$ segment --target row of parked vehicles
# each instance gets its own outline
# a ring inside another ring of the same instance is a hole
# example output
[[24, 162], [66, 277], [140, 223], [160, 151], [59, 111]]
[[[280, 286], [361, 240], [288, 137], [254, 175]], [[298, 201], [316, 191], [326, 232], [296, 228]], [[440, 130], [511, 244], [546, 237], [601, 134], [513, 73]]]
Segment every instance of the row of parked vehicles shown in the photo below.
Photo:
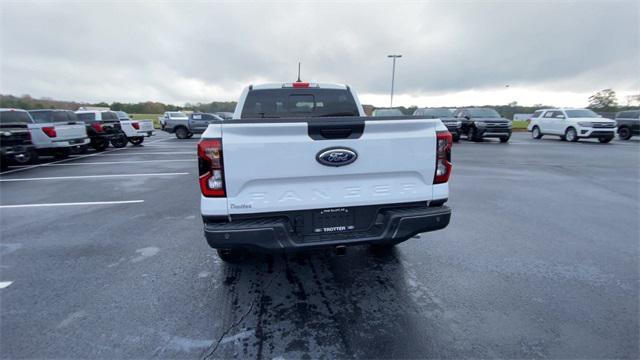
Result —
[[62, 158], [75, 153], [83, 153], [92, 148], [97, 151], [104, 151], [110, 144], [116, 148], [122, 148], [130, 142], [135, 145], [140, 145], [146, 137], [153, 135], [153, 122], [148, 120], [143, 121], [133, 120], [124, 112], [89, 110], [80, 110], [76, 111], [52, 109], [33, 110], [11, 109], [2, 108], [0, 112], [0, 127], [1, 163], [3, 171], [7, 167], [9, 162], [14, 161], [23, 164], [36, 161], [39, 156], [51, 156]]
[[[563, 140], [574, 142], [582, 138], [596, 138], [603, 143], [609, 143], [617, 134], [621, 140], [628, 140], [633, 136], [640, 136], [640, 110], [630, 110], [617, 113], [614, 120], [605, 118], [589, 109], [563, 108], [537, 110], [529, 120], [528, 129], [534, 139], [540, 139], [546, 135], [558, 136]], [[418, 108], [412, 115], [430, 118], [439, 118], [453, 135], [453, 141], [456, 142], [463, 136], [472, 141], [480, 141], [484, 138], [499, 138], [501, 142], [508, 142], [512, 132], [511, 121], [502, 117], [496, 110], [488, 108], [463, 108], [452, 111], [447, 108]], [[403, 116], [402, 112], [398, 109], [375, 109], [372, 116]]]
[[[413, 115], [425, 118], [436, 119], [440, 119], [452, 135], [454, 142], [458, 142], [461, 136], [465, 136], [468, 140], [475, 141], [480, 141], [484, 138], [497, 138], [504, 143], [508, 142], [512, 133], [512, 125], [511, 121], [502, 117], [496, 110], [488, 108], [460, 108], [453, 111], [447, 108], [419, 108], [414, 111]], [[376, 117], [385, 116], [404, 116], [402, 112], [398, 109], [377, 109], [373, 111], [372, 116]]]

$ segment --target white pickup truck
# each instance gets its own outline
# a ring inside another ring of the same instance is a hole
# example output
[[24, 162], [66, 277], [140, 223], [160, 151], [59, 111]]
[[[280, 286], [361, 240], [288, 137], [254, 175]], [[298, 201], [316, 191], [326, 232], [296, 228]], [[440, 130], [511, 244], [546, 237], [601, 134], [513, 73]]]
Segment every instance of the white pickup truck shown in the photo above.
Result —
[[199, 181], [201, 192], [201, 211], [206, 239], [224, 261], [236, 261], [247, 251], [273, 252], [332, 247], [340, 254], [350, 245], [376, 245], [383, 250], [421, 233], [442, 229], [448, 225], [452, 211], [445, 204], [448, 199], [452, 136], [440, 120], [408, 116], [402, 117], [366, 117], [355, 93], [346, 85], [296, 83], [250, 86], [243, 91], [232, 119], [209, 125], [198, 145]]

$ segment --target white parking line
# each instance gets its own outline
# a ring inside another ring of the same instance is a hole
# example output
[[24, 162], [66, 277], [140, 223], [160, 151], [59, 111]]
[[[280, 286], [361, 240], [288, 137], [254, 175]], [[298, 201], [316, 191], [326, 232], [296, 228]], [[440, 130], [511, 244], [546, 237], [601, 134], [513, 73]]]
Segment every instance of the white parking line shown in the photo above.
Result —
[[161, 163], [172, 162], [194, 162], [198, 160], [194, 158], [195, 159], [175, 159], [153, 160], [149, 160], [127, 161], [116, 161], [94, 162], [72, 163], [52, 164], [48, 164], [44, 166], [71, 166], [94, 165], [102, 165], [125, 164], [148, 163], [163, 162]]
[[139, 203], [143, 203], [145, 200], [130, 200], [126, 201], [111, 201], [89, 202], [84, 202], [62, 203], [54, 203], [32, 204], [28, 204], [6, 205], [0, 205], [0, 208], [16, 208], [39, 207], [67, 206], [77, 206], [100, 205], [125, 204]]
[[1, 282], [0, 283], [0, 289], [3, 289], [7, 287], [13, 283], [13, 281], [3, 281]]
[[184, 172], [180, 173], [153, 173], [131, 174], [117, 174], [95, 175], [72, 176], [52, 177], [30, 178], [4, 179], [0, 177], [0, 182], [10, 182], [29, 181], [52, 180], [67, 180], [76, 179], [99, 178], [128, 177], [139, 177], [144, 176], [148, 177], [153, 176], [172, 176], [187, 175], [190, 173]]

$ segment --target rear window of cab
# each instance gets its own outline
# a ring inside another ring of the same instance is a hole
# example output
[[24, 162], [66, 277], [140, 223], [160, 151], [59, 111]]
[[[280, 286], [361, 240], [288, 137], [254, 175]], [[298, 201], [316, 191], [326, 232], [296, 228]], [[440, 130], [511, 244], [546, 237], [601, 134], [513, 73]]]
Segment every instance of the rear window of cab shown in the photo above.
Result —
[[283, 88], [281, 89], [269, 89], [251, 90], [247, 95], [242, 112], [241, 118], [277, 118], [300, 117], [359, 116], [359, 112], [354, 98], [347, 89], [329, 89], [309, 88], [303, 89]]
[[70, 111], [30, 111], [30, 115], [36, 123], [62, 123], [73, 122], [78, 121], [76, 114]]
[[14, 111], [8, 110], [10, 111], [4, 111], [0, 112], [0, 124], [19, 123], [25, 124], [32, 123], [32, 119], [29, 114], [25, 111]]

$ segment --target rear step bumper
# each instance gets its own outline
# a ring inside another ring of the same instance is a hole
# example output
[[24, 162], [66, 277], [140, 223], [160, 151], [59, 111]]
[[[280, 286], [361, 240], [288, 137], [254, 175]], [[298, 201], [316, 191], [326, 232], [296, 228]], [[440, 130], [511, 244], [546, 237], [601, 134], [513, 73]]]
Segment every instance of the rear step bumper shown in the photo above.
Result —
[[328, 247], [370, 244], [399, 243], [408, 239], [420, 233], [443, 229], [450, 223], [451, 209], [445, 205], [437, 207], [425, 207], [388, 210], [382, 213], [384, 220], [373, 229], [366, 231], [325, 234], [318, 236], [298, 236], [293, 230], [287, 218], [263, 218], [251, 219], [228, 222], [207, 222], [204, 226], [204, 231], [207, 242], [212, 248], [223, 249], [244, 249], [262, 252], [292, 252], [301, 250]]

